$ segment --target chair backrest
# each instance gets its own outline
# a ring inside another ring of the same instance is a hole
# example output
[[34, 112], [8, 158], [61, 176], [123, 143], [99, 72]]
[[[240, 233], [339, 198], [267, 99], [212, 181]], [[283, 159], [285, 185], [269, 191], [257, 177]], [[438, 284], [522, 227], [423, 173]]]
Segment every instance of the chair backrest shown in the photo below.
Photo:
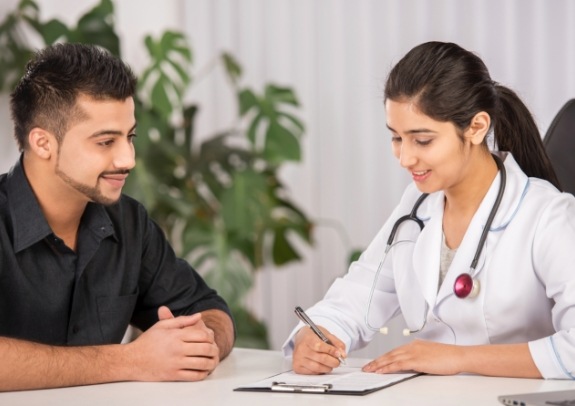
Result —
[[575, 195], [575, 99], [571, 99], [563, 106], [552, 122], [543, 140], [547, 154], [549, 155], [552, 165], [559, 179], [559, 181], [564, 191]]

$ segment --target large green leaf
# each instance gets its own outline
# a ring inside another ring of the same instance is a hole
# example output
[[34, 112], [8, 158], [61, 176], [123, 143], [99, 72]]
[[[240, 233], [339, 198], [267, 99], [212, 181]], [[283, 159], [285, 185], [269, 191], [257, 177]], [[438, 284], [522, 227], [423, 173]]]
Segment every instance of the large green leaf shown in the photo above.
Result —
[[151, 95], [152, 105], [160, 114], [168, 120], [173, 110], [173, 106], [167, 92], [167, 88], [171, 87], [171, 83], [169, 78], [162, 74], [161, 73], [158, 79], [153, 86]]
[[192, 60], [192, 53], [183, 34], [171, 31], [167, 31], [157, 40], [149, 35], [145, 37], [144, 43], [151, 59], [151, 64], [143, 73], [139, 82], [140, 93], [144, 99], [144, 103], [155, 109], [163, 116], [165, 121], [169, 121], [173, 112], [183, 107], [183, 98], [187, 87], [191, 81], [190, 69]]
[[274, 104], [279, 104], [283, 103], [288, 104], [295, 106], [299, 106], [299, 103], [295, 95], [295, 94], [291, 88], [277, 86], [270, 84], [265, 87], [265, 98], [272, 102]]
[[244, 88], [238, 92], [240, 115], [250, 117], [247, 132], [247, 137], [250, 141], [254, 150], [262, 155], [265, 160], [276, 166], [285, 161], [299, 161], [301, 157], [300, 143], [299, 139], [304, 130], [304, 124], [294, 115], [282, 110], [282, 105], [298, 106], [298, 101], [292, 89], [273, 85], [267, 85], [263, 95], [259, 96], [250, 89]]
[[39, 19], [39, 8], [35, 1], [31, 0], [21, 0], [17, 8], [19, 14], [22, 14], [35, 19]]
[[265, 116], [261, 113], [257, 113], [259, 114], [255, 115], [247, 131], [247, 137], [255, 151], [258, 149], [259, 144], [264, 144], [260, 141], [260, 137], [258, 135], [261, 124], [265, 122]]
[[240, 115], [242, 116], [246, 114], [250, 110], [258, 105], [257, 96], [249, 89], [243, 89], [238, 93], [239, 105]]
[[274, 263], [276, 265], [283, 265], [289, 262], [302, 259], [289, 240], [289, 230], [290, 230], [287, 226], [277, 228], [274, 233], [273, 244], [272, 250]]
[[26, 64], [34, 52], [34, 47], [28, 43], [27, 38], [23, 33], [29, 29], [38, 31], [37, 27], [42, 25], [38, 22], [39, 13], [39, 9], [35, 2], [28, 0], [24, 0], [19, 3], [17, 10], [7, 15], [4, 21], [0, 22], [0, 90], [5, 91], [11, 91], [14, 87], [19, 79], [23, 76]]
[[252, 170], [246, 170], [233, 174], [233, 184], [223, 193], [222, 200], [222, 210], [223, 218], [227, 228], [231, 231], [245, 235], [251, 234], [253, 230], [263, 227], [269, 217], [269, 213], [272, 207], [267, 185], [266, 179], [262, 174]]
[[269, 125], [266, 134], [265, 145], [263, 153], [267, 160], [275, 164], [279, 164], [286, 160], [297, 161], [301, 160], [301, 148], [298, 138], [290, 131], [276, 121], [272, 121]]
[[46, 44], [51, 44], [57, 41], [70, 36], [70, 31], [66, 25], [58, 20], [54, 19], [47, 22], [46, 24], [38, 26], [38, 30], [42, 36]]
[[278, 197], [277, 203], [280, 209], [275, 211], [275, 217], [279, 217], [278, 222], [289, 222], [289, 229], [300, 235], [298, 236], [311, 245], [313, 244], [312, 233], [314, 225], [306, 216], [303, 212], [290, 201]]
[[288, 122], [293, 128], [294, 126], [294, 135], [296, 131], [298, 134], [302, 134], [305, 130], [304, 123], [303, 125], [302, 121], [293, 115], [282, 111], [283, 112], [278, 112], [278, 120], [284, 120]]
[[115, 31], [114, 24], [114, 7], [111, 0], [101, 0], [99, 4], [80, 17], [75, 30], [70, 30], [68, 41], [95, 44], [105, 48], [115, 55], [120, 56], [120, 47], [119, 38]]

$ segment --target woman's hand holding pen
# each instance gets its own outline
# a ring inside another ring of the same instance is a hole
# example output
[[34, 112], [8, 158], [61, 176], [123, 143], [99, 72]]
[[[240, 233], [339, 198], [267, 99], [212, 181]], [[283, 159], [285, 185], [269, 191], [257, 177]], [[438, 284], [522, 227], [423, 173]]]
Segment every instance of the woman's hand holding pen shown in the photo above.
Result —
[[322, 341], [308, 326], [301, 328], [295, 336], [295, 346], [293, 354], [293, 371], [299, 374], [321, 374], [328, 373], [341, 364], [338, 358], [346, 358], [345, 348], [345, 344], [335, 336], [329, 333], [325, 328], [318, 327], [333, 344], [332, 346]]

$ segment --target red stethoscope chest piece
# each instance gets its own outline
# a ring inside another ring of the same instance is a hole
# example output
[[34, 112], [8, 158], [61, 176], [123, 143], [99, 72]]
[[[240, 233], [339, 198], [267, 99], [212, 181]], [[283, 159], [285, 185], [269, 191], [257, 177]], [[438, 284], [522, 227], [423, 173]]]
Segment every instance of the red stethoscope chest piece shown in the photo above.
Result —
[[453, 289], [454, 293], [457, 297], [462, 299], [467, 297], [472, 298], [477, 296], [479, 292], [479, 282], [473, 279], [469, 273], [463, 273], [458, 276], [455, 281]]

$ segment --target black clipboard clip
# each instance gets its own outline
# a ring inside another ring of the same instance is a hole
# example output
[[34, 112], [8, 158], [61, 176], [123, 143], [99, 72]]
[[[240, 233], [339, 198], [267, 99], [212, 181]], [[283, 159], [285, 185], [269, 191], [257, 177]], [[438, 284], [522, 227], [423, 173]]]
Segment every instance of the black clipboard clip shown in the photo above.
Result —
[[332, 388], [332, 384], [293, 384], [282, 382], [273, 382], [271, 386], [271, 391], [290, 392], [317, 393], [323, 393], [327, 392]]

